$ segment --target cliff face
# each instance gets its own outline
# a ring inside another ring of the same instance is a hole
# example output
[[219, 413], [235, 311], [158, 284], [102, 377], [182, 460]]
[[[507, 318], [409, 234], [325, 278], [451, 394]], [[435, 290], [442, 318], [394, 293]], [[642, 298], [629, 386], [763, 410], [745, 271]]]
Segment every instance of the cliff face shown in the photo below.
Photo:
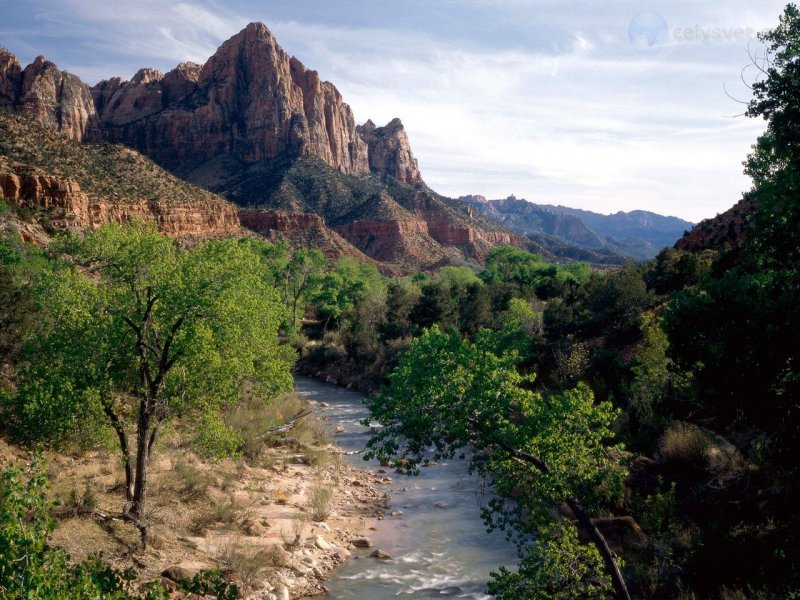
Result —
[[401, 120], [396, 118], [383, 127], [376, 127], [372, 121], [368, 120], [364, 125], [357, 127], [357, 131], [368, 146], [369, 164], [370, 170], [377, 173], [390, 175], [402, 183], [412, 185], [421, 181], [421, 175], [418, 168], [418, 164], [411, 151], [409, 141]]
[[15, 56], [0, 47], [0, 107], [7, 107], [27, 115], [48, 126], [60, 131], [70, 138], [79, 141], [97, 141], [100, 137], [99, 124], [90, 89], [74, 75], [59, 70], [54, 63], [47, 61], [41, 55], [22, 71]]
[[23, 175], [0, 173], [0, 193], [4, 199], [18, 206], [45, 213], [47, 222], [53, 229], [61, 231], [77, 231], [96, 228], [109, 222], [123, 223], [132, 219], [157, 222], [160, 232], [175, 237], [218, 237], [241, 234], [236, 208], [231, 204], [198, 200], [186, 202], [178, 206], [156, 201], [130, 202], [115, 203], [92, 199], [82, 191], [77, 183], [43, 175]]
[[317, 72], [306, 68], [299, 60], [286, 54], [263, 23], [251, 23], [243, 31], [224, 43], [203, 66], [184, 63], [165, 75], [150, 69], [141, 69], [129, 83], [114, 79], [99, 83], [93, 90], [96, 104], [109, 139], [133, 146], [168, 167], [175, 168], [187, 163], [196, 164], [224, 154], [249, 163], [276, 157], [312, 154], [345, 173], [369, 172], [367, 146], [357, 133], [351, 109], [331, 83], [321, 81]]
[[265, 233], [272, 231], [286, 232], [303, 231], [301, 230], [326, 227], [323, 219], [314, 213], [291, 213], [283, 211], [267, 210], [253, 210], [241, 209], [238, 214], [242, 225], [256, 232]]

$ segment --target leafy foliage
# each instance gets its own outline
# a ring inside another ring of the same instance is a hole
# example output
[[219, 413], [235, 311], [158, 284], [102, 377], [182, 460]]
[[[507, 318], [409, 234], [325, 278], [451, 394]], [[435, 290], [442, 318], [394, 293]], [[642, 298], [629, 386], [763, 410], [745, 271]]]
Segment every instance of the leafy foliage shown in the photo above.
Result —
[[[492, 333], [480, 331], [473, 343], [463, 340], [457, 332], [444, 333], [434, 326], [415, 340], [390, 377], [391, 385], [369, 403], [373, 416], [383, 425], [369, 442], [367, 456], [393, 461], [412, 473], [422, 461], [462, 455], [469, 449], [471, 466], [490, 480], [496, 490], [515, 501], [494, 500], [483, 512], [489, 526], [514, 529], [524, 545], [527, 535], [551, 526], [554, 509], [580, 493], [588, 507], [598, 507], [606, 497], [620, 494], [624, 468], [614, 457], [621, 449], [610, 450], [605, 443], [612, 437], [610, 426], [617, 414], [608, 403], [595, 404], [590, 390], [584, 386], [547, 398], [524, 387], [530, 381], [517, 372], [515, 354], [497, 355]], [[507, 593], [545, 594], [556, 581], [500, 576], [495, 586], [510, 586]], [[542, 544], [525, 559], [536, 563], [548, 546]], [[574, 547], [562, 535], [552, 548], [559, 551]], [[579, 562], [596, 555], [584, 551], [571, 557]], [[608, 580], [601, 576], [597, 589], [608, 590]], [[581, 568], [595, 573], [595, 567], [585, 563]], [[520, 457], [535, 457], [529, 463]]]
[[[179, 251], [172, 241], [158, 234], [153, 226], [134, 223], [124, 226], [108, 225], [81, 238], [62, 239], [60, 249], [74, 259], [75, 266], [49, 272], [34, 289], [44, 308], [40, 325], [30, 338], [26, 350], [28, 365], [23, 371], [14, 407], [13, 422], [19, 438], [31, 442], [59, 443], [78, 423], [108, 423], [118, 437], [126, 478], [126, 513], [143, 527], [147, 464], [162, 422], [177, 416], [196, 419], [206, 425], [203, 451], [219, 454], [234, 446], [218, 414], [237, 403], [244, 382], [267, 399], [291, 386], [291, 349], [278, 345], [278, 329], [284, 314], [277, 292], [269, 286], [264, 264], [250, 246], [231, 241], [208, 242], [189, 252]], [[135, 429], [135, 445], [129, 443], [129, 428]]]

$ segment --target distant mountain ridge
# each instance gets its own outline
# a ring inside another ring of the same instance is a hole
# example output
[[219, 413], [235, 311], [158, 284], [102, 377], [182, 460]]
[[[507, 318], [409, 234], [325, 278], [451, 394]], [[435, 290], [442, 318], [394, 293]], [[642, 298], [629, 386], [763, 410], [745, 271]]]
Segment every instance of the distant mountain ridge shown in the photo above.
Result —
[[538, 204], [511, 196], [505, 199], [489, 200], [477, 194], [458, 198], [479, 213], [501, 225], [526, 236], [549, 235], [590, 250], [604, 250], [610, 253], [640, 260], [651, 259], [664, 247], [673, 245], [693, 224], [680, 218], [639, 210], [608, 215], [556, 205]]

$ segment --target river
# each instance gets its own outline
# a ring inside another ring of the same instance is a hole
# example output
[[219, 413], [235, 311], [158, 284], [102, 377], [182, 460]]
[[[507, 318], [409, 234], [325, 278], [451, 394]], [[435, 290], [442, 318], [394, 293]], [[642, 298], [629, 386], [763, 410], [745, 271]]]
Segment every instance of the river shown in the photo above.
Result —
[[[385, 519], [370, 536], [376, 546], [394, 557], [386, 562], [368, 557], [370, 550], [355, 551], [353, 558], [333, 572], [327, 584], [331, 598], [338, 600], [426, 599], [456, 598], [489, 599], [485, 586], [491, 572], [503, 565], [514, 566], [517, 561], [515, 549], [499, 531], [488, 535], [478, 512], [484, 495], [480, 479], [467, 473], [464, 461], [453, 460], [422, 469], [421, 475], [415, 477], [389, 473], [394, 481], [387, 487], [393, 501]], [[311, 379], [298, 376], [295, 380], [295, 391], [311, 400], [328, 405], [317, 410], [328, 419], [331, 430], [340, 429], [334, 436], [337, 444], [347, 451], [362, 449], [369, 437], [368, 429], [359, 422], [370, 414], [363, 404], [362, 395]], [[378, 467], [377, 463], [367, 463], [358, 455], [347, 458], [354, 465], [360, 467]], [[388, 516], [393, 511], [403, 512], [401, 516]]]

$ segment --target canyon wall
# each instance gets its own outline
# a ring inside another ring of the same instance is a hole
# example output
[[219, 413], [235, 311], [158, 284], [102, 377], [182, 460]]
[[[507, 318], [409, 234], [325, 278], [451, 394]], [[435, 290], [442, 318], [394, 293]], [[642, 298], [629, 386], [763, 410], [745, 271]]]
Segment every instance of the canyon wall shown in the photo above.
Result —
[[97, 228], [109, 222], [123, 223], [131, 219], [156, 222], [160, 231], [173, 237], [221, 237], [242, 234], [236, 207], [228, 203], [204, 200], [190, 201], [177, 205], [151, 200], [138, 203], [122, 202], [111, 203], [91, 198], [81, 190], [77, 183], [43, 175], [0, 174], [0, 196], [14, 205], [36, 211], [43, 211], [51, 228], [62, 231], [76, 231]]

